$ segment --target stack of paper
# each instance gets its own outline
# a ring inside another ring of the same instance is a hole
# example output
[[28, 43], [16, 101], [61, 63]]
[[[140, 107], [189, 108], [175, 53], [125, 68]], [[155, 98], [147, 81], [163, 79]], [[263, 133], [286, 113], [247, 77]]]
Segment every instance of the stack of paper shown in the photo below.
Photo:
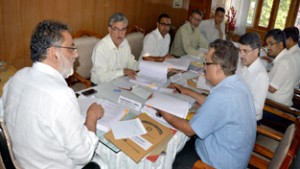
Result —
[[191, 106], [189, 103], [189, 102], [173, 97], [169, 96], [165, 94], [156, 92], [153, 95], [149, 100], [147, 100], [145, 104], [148, 106], [158, 109], [162, 111], [167, 112], [174, 115], [182, 118], [186, 118], [188, 111]]
[[95, 98], [91, 97], [93, 98], [79, 98], [78, 101], [81, 111], [83, 116], [86, 117], [86, 113], [89, 107], [92, 103], [96, 103], [101, 104], [104, 109], [104, 116], [100, 119], [97, 122], [97, 129], [102, 131], [107, 132], [110, 130], [111, 126], [111, 124], [116, 122], [117, 121], [118, 121], [124, 117], [127, 112], [128, 114], [128, 109], [121, 105], [111, 102], [110, 101], [98, 98]]
[[130, 80], [131, 82], [144, 86], [154, 89], [158, 89], [167, 83], [167, 75], [170, 64], [157, 62], [143, 61], [141, 61], [139, 65], [139, 69], [140, 69], [139, 73], [137, 75], [136, 80]]
[[174, 69], [182, 70], [186, 71], [187, 70], [189, 66], [191, 61], [188, 59], [186, 59], [183, 57], [178, 59], [174, 58], [170, 58], [165, 60], [164, 63], [166, 63], [171, 64], [171, 68]]

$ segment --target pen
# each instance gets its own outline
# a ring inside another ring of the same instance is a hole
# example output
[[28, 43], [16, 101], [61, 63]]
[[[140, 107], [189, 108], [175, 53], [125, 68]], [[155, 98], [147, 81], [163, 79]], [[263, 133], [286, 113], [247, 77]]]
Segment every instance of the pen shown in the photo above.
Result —
[[182, 93], [181, 92], [176, 86], [175, 88], [178, 93]]

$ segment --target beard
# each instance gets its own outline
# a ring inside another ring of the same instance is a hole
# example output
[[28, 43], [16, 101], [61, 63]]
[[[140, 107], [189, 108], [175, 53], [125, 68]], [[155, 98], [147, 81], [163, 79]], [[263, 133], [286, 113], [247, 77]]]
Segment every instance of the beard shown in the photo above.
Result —
[[60, 56], [60, 58], [61, 62], [59, 68], [59, 72], [64, 76], [62, 77], [67, 78], [73, 74], [74, 72], [73, 66], [74, 60], [70, 61], [64, 56]]

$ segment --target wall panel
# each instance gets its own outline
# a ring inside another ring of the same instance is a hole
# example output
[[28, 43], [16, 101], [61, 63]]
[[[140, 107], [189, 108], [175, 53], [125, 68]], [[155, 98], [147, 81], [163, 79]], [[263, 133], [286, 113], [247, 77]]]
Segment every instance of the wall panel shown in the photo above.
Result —
[[103, 36], [107, 34], [107, 23], [110, 15], [115, 12], [123, 12], [128, 17], [130, 25], [139, 25], [149, 32], [156, 27], [156, 20], [160, 13], [167, 13], [171, 16], [173, 25], [177, 27], [181, 22], [187, 18], [187, 13], [189, 4], [189, 0], [183, 0], [183, 8], [177, 9], [172, 8], [172, 4], [173, 0], [49, 0], [0, 0], [0, 58], [4, 58], [9, 63], [19, 69], [20, 68], [31, 65], [29, 47], [31, 33], [35, 25], [42, 20], [49, 19], [58, 20], [64, 22], [70, 26], [72, 33], [80, 29], [87, 29], [102, 34]]

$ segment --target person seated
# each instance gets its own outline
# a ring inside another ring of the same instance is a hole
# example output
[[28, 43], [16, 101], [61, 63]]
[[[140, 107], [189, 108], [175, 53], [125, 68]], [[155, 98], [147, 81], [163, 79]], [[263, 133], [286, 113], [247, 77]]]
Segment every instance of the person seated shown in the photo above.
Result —
[[202, 35], [207, 41], [209, 43], [217, 39], [225, 39], [225, 24], [224, 20], [225, 14], [225, 9], [221, 7], [217, 7], [219, 8], [216, 8], [214, 17], [215, 18], [211, 19], [204, 20], [200, 23], [199, 28]]
[[169, 32], [171, 25], [171, 20], [168, 14], [162, 14], [158, 17], [157, 24], [157, 28], [145, 36], [143, 44], [143, 48], [140, 59], [151, 61], [163, 62], [166, 58], [173, 58], [173, 57], [169, 52], [170, 40], [170, 36]]
[[262, 119], [263, 109], [268, 90], [269, 82], [269, 78], [265, 68], [262, 62], [259, 57], [260, 48], [261, 44], [259, 34], [252, 32], [251, 33], [247, 33], [241, 36], [239, 42], [240, 68], [238, 65], [238, 69], [236, 73], [240, 75], [243, 80], [247, 83], [251, 91], [253, 98], [256, 111], [256, 120], [258, 121]]
[[204, 162], [216, 168], [225, 168], [236, 169], [247, 168], [248, 162], [255, 142], [256, 134], [256, 116], [255, 109], [251, 92], [247, 84], [237, 75], [235, 75], [238, 59], [238, 51], [232, 42], [218, 39], [209, 45], [209, 49], [205, 57], [204, 67], [205, 71], [205, 78], [214, 86], [206, 98], [200, 94], [179, 85], [173, 85], [183, 94], [187, 94], [194, 97], [201, 106], [197, 111], [190, 121], [186, 120], [165, 112], [160, 112], [163, 118], [170, 124], [188, 136], [193, 137], [185, 146], [182, 151], [178, 154], [173, 164], [174, 169], [179, 169], [192, 168], [193, 164], [200, 158]]
[[288, 27], [283, 30], [286, 36], [286, 47], [288, 51], [291, 55], [293, 55], [294, 62], [297, 63], [298, 67], [297, 65], [298, 71], [297, 69], [298, 75], [298, 77], [296, 81], [295, 88], [299, 88], [300, 84], [300, 52], [300, 48], [297, 43], [298, 43], [299, 39], [299, 31], [297, 27]]
[[198, 29], [198, 27], [202, 19], [203, 15], [203, 13], [199, 10], [197, 9], [193, 11], [192, 12], [189, 18], [189, 22], [186, 23], [180, 27], [176, 33], [174, 40], [171, 47], [171, 51], [170, 53], [176, 57], [180, 57], [185, 55], [189, 55], [194, 56], [201, 57], [204, 55], [200, 52], [200, 48], [205, 48], [209, 47], [207, 42]]
[[13, 147], [13, 153], [18, 163], [24, 168], [36, 169], [45, 168], [80, 168], [84, 165], [88, 164], [92, 158], [99, 142], [95, 133], [96, 129], [97, 120], [103, 116], [104, 111], [101, 105], [95, 103], [90, 106], [84, 119], [81, 113], [74, 91], [69, 87], [64, 79], [73, 74], [73, 64], [78, 55], [77, 50], [67, 25], [59, 22], [48, 20], [44, 20], [37, 25], [31, 37], [30, 49], [31, 51], [31, 59], [34, 64], [30, 67], [26, 67], [20, 70], [5, 84], [4, 91], [2, 96], [4, 109], [4, 121], [7, 127]]
[[94, 48], [92, 56], [92, 61], [93, 65], [91, 71], [91, 81], [95, 84], [100, 84], [106, 82], [108, 82], [123, 76], [127, 76], [132, 79], [135, 79], [136, 75], [136, 70], [138, 70], [138, 62], [134, 58], [131, 52], [130, 46], [125, 38], [126, 30], [127, 30], [128, 22], [127, 18], [121, 13], [115, 13], [109, 18], [108, 27], [109, 34], [99, 41]]
[[294, 60], [293, 56], [285, 49], [286, 45], [286, 41], [285, 34], [282, 30], [278, 29], [274, 29], [269, 31], [268, 31], [265, 37], [265, 41], [267, 45], [268, 50], [267, 54], [269, 57], [276, 58], [272, 61], [273, 66], [268, 74], [270, 82], [269, 83], [267, 98], [290, 107], [292, 104], [292, 100], [294, 91], [294, 87], [296, 83], [298, 76], [297, 67], [299, 66]]

